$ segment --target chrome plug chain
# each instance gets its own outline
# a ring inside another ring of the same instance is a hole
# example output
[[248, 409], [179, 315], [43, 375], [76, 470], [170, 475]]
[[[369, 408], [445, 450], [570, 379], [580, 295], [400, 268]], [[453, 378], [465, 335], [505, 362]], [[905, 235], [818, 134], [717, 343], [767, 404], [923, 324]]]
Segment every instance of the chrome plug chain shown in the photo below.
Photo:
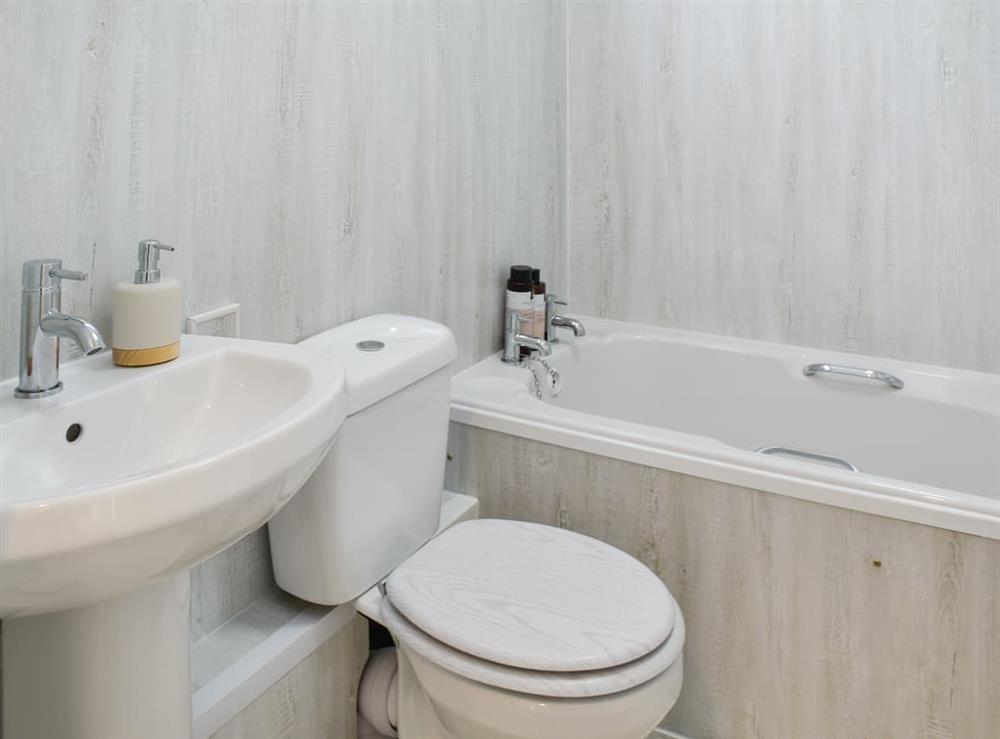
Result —
[[533, 357], [520, 361], [519, 366], [529, 370], [532, 377], [532, 385], [535, 396], [540, 400], [543, 400], [542, 383], [538, 369], [538, 364], [545, 369], [547, 383], [546, 386], [551, 397], [556, 397], [561, 390], [561, 377], [559, 371], [550, 366], [545, 360], [539, 357]]
[[561, 376], [558, 370], [552, 367], [542, 358], [539, 357], [535, 360], [544, 367], [547, 373], [547, 377], [548, 381], [547, 388], [551, 397], [557, 397], [561, 391]]
[[528, 370], [531, 375], [534, 394], [539, 400], [543, 399], [540, 380], [537, 373], [534, 365], [531, 360], [527, 360], [522, 359], [517, 366]]

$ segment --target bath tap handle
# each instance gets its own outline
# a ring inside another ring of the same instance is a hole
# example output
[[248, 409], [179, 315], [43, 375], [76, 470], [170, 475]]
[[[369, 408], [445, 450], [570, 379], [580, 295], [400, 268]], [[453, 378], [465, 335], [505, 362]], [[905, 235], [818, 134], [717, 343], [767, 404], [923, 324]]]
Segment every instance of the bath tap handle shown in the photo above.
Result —
[[894, 389], [901, 389], [905, 386], [903, 380], [893, 375], [881, 371], [833, 364], [825, 363], [809, 364], [802, 370], [804, 375], [811, 376], [822, 373], [841, 375], [874, 380], [884, 383]]

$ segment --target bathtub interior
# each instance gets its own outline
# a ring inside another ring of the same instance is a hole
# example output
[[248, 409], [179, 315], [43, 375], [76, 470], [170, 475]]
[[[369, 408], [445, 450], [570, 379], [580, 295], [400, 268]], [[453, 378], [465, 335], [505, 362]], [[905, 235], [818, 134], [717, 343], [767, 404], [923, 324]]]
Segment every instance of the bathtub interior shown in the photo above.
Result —
[[[584, 318], [588, 336], [559, 342], [547, 362], [561, 373], [561, 391], [555, 396], [544, 393], [541, 401], [525, 398], [531, 385], [528, 372], [492, 367], [493, 357], [468, 371], [465, 386], [496, 400], [516, 381], [522, 413], [534, 403], [536, 412], [552, 421], [554, 408], [566, 416], [606, 419], [608, 428], [624, 423], [645, 426], [653, 433], [669, 431], [750, 452], [769, 446], [791, 447], [847, 460], [862, 473], [1000, 500], [1000, 376], [808, 349]], [[904, 379], [904, 388], [896, 390], [878, 381], [828, 375], [804, 376], [802, 368], [814, 362], [835, 362], [890, 372]], [[802, 464], [825, 464], [814, 460]]]

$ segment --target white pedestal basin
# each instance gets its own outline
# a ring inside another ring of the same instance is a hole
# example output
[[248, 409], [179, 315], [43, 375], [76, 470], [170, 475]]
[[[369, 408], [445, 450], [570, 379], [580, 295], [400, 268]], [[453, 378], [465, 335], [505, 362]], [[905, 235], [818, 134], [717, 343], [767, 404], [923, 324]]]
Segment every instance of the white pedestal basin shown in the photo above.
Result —
[[188, 653], [188, 570], [266, 522], [301, 486], [329, 448], [346, 414], [344, 371], [338, 362], [293, 345], [194, 336], [184, 337], [181, 358], [165, 365], [139, 369], [114, 368], [108, 354], [82, 360], [63, 368], [64, 391], [47, 399], [27, 400], [13, 398], [14, 381], [0, 384], [0, 613], [3, 623], [4, 736], [12, 739], [57, 736], [78, 739], [183, 739], [190, 735], [190, 673]]

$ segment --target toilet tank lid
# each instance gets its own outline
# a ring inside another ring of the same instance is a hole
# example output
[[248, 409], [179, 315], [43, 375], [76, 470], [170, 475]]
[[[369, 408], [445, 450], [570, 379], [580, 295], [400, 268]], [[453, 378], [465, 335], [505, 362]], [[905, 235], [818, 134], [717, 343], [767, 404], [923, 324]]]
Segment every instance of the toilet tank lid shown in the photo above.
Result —
[[300, 345], [339, 359], [345, 368], [348, 399], [348, 415], [356, 413], [450, 364], [457, 357], [457, 346], [451, 331], [444, 325], [416, 317], [394, 314], [380, 314], [359, 319], [322, 332], [302, 341]]

